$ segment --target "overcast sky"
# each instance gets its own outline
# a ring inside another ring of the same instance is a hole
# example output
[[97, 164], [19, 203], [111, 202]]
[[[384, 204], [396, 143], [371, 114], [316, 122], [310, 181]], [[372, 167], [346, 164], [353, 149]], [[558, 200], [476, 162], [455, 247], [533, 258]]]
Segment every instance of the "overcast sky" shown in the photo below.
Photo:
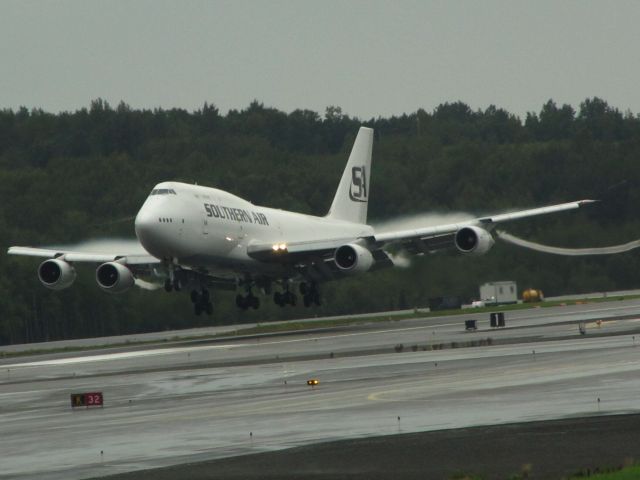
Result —
[[136, 108], [179, 107], [194, 110], [209, 101], [222, 111], [246, 108], [253, 99], [287, 112], [304, 108], [323, 113], [328, 105], [340, 106], [347, 114], [365, 119], [415, 112], [419, 107], [430, 111], [440, 103], [461, 100], [478, 109], [492, 104], [522, 116], [528, 111], [538, 111], [549, 98], [578, 107], [586, 97], [599, 96], [621, 110], [640, 113], [640, 1], [353, 1], [120, 1], [0, 1], [0, 108], [38, 107], [55, 112], [88, 106], [91, 100], [100, 97], [115, 105], [122, 100]]

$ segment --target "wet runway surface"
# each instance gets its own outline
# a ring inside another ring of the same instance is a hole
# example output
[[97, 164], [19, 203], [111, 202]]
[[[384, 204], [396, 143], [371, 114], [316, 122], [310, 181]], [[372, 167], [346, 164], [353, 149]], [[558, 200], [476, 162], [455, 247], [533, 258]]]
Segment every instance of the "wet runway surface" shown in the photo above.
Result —
[[[335, 440], [569, 417], [640, 412], [640, 300], [507, 312], [507, 329], [490, 329], [487, 314], [466, 313], [460, 316], [375, 323], [293, 335], [190, 342], [101, 351], [15, 358], [0, 360], [0, 450], [2, 454], [0, 478], [85, 478], [260, 452], [265, 452]], [[71, 409], [70, 393], [104, 391], [105, 408]], [[464, 319], [478, 318], [478, 332], [464, 332]], [[578, 322], [586, 322], [587, 335], [579, 335]], [[321, 383], [312, 389], [305, 382], [316, 377]]]

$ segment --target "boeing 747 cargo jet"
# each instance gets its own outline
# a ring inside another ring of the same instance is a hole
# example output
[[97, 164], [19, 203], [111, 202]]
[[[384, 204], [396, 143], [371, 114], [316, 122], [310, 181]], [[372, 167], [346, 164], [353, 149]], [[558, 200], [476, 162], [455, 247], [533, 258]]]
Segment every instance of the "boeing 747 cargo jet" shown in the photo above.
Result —
[[479, 218], [458, 223], [381, 233], [367, 223], [373, 130], [361, 126], [329, 211], [324, 218], [257, 206], [230, 193], [213, 188], [176, 182], [164, 182], [155, 186], [135, 217], [135, 234], [148, 254], [137, 252], [99, 253], [13, 246], [7, 253], [46, 258], [36, 270], [43, 286], [56, 290], [70, 287], [76, 278], [75, 265], [86, 262], [96, 264], [96, 282], [106, 292], [119, 293], [131, 288], [139, 277], [149, 276], [162, 279], [166, 291], [189, 290], [196, 315], [213, 312], [210, 289], [238, 290], [235, 303], [242, 309], [259, 308], [259, 299], [253, 292], [273, 293], [274, 302], [281, 306], [296, 304], [298, 291], [306, 307], [320, 302], [318, 286], [323, 282], [394, 265], [387, 248], [393, 244], [413, 255], [451, 248], [468, 255], [483, 255], [494, 245], [494, 239], [491, 232], [497, 223], [578, 208], [593, 201], [585, 200]]

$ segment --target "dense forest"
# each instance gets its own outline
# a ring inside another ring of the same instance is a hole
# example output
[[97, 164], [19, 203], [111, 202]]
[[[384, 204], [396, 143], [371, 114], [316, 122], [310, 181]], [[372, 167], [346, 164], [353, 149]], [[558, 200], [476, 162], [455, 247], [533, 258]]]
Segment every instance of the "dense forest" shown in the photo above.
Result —
[[[577, 109], [551, 101], [522, 119], [496, 107], [475, 111], [462, 103], [445, 103], [429, 113], [421, 109], [409, 115], [363, 120], [347, 116], [339, 107], [328, 107], [324, 115], [304, 109], [287, 113], [253, 102], [246, 109], [222, 115], [211, 103], [194, 112], [177, 109], [135, 110], [122, 103], [114, 108], [102, 100], [94, 100], [89, 108], [57, 114], [25, 109], [0, 111], [0, 247], [4, 252], [9, 245], [67, 245], [94, 238], [133, 238], [133, 217], [155, 183], [167, 180], [195, 182], [228, 190], [257, 204], [321, 215], [327, 212], [359, 125], [375, 128], [369, 216], [370, 223], [427, 212], [441, 214], [464, 212], [484, 214], [587, 198], [603, 200], [590, 208], [507, 225], [508, 232], [544, 243], [567, 247], [596, 246], [621, 243], [640, 237], [639, 191], [635, 183], [640, 174], [640, 116], [611, 107], [602, 98], [586, 99]], [[598, 257], [560, 257], [528, 251], [500, 242], [483, 257], [442, 254], [414, 258], [409, 267], [386, 270], [322, 286], [323, 306], [312, 309], [301, 307], [281, 309], [265, 298], [260, 311], [238, 311], [230, 293], [214, 292], [214, 316], [194, 317], [187, 294], [135, 289], [120, 295], [105, 295], [95, 284], [93, 267], [78, 267], [78, 280], [70, 289], [55, 293], [44, 288], [36, 277], [37, 259], [0, 256], [0, 344], [172, 329], [203, 325], [373, 311], [426, 305], [429, 297], [442, 295], [477, 296], [479, 283], [495, 280], [516, 280], [520, 289], [534, 285], [549, 295], [639, 287], [640, 265], [637, 252]]]

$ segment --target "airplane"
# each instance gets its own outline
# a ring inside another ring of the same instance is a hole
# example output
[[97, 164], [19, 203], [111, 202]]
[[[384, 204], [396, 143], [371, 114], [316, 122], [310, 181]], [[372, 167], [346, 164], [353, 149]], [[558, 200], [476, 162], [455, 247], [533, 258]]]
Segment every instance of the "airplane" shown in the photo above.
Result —
[[254, 290], [273, 296], [274, 302], [281, 307], [297, 304], [296, 286], [305, 306], [320, 305], [319, 285], [324, 282], [393, 266], [394, 262], [388, 247], [398, 248], [412, 254], [424, 254], [446, 249], [456, 249], [465, 255], [483, 255], [494, 245], [493, 228], [503, 222], [579, 208], [595, 201], [583, 200], [439, 225], [406, 230], [379, 232], [367, 223], [373, 138], [373, 129], [362, 126], [359, 130], [330, 208], [324, 217], [314, 216], [259, 206], [223, 190], [178, 182], [163, 182], [155, 186], [135, 217], [135, 233], [144, 250], [112, 253], [93, 253], [55, 248], [9, 247], [8, 254], [47, 258], [37, 268], [39, 280], [47, 288], [59, 290], [71, 287], [76, 277], [75, 264], [86, 263], [97, 264], [95, 280], [102, 290], [112, 293], [125, 292], [146, 276], [163, 279], [166, 292], [189, 290], [195, 314], [210, 314], [214, 310], [209, 289], [235, 290], [237, 307], [258, 309], [260, 301]]

